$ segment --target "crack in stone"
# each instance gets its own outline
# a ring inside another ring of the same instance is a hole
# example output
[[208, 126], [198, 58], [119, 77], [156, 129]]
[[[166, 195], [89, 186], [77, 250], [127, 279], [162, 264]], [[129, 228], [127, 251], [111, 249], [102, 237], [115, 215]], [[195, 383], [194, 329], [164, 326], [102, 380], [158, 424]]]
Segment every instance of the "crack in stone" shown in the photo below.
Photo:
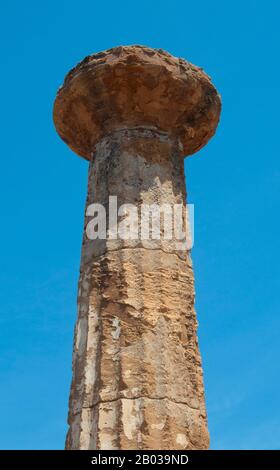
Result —
[[[102, 253], [98, 255], [93, 255], [91, 260], [87, 263], [83, 263], [83, 264], [80, 270], [82, 272], [84, 271], [85, 267], [90, 266], [92, 266], [92, 260], [96, 261], [100, 258], [105, 256], [112, 252], [115, 252], [123, 250], [133, 250], [138, 249], [152, 251], [160, 251], [166, 254], [171, 255], [176, 255], [179, 260], [185, 262], [183, 261], [187, 261], [177, 253], [176, 252], [163, 250], [162, 248], [149, 248], [142, 246], [137, 245], [133, 247], [120, 247], [113, 249], [108, 249]], [[186, 250], [189, 255], [190, 251], [191, 250]]]
[[136, 400], [140, 399], [157, 400], [161, 401], [163, 400], [167, 400], [171, 402], [176, 404], [180, 404], [186, 406], [191, 409], [198, 411], [199, 411], [199, 408], [193, 407], [188, 403], [187, 402], [179, 401], [170, 398], [165, 396], [163, 397], [151, 397], [143, 395], [139, 395], [141, 396], [129, 397], [119, 397], [112, 399], [105, 400], [101, 400], [97, 401], [90, 406], [82, 406], [82, 409], [91, 409], [101, 404], [106, 403], [110, 403], [115, 402], [119, 400]]

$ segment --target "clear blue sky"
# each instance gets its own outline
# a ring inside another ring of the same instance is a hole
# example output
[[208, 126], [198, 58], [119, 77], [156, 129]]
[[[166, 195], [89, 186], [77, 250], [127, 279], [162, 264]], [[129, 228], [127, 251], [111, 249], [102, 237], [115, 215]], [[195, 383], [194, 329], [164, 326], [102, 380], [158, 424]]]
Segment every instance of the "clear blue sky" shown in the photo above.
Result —
[[76, 296], [87, 177], [87, 163], [73, 154], [56, 135], [52, 121], [52, 106], [56, 91], [68, 70], [86, 55], [118, 45], [141, 44], [163, 49], [203, 67], [211, 76], [223, 98], [223, 112], [217, 135], [200, 153], [186, 160], [187, 183], [189, 202], [195, 204], [195, 244], [193, 255], [195, 269], [200, 348], [202, 352], [212, 449], [280, 449], [279, 306], [279, 185], [280, 175], [279, 142], [279, 2], [275, 1], [160, 1], [55, 1], [41, 2], [17, 0], [1, 4], [1, 156], [1, 257], [0, 396], [1, 410], [0, 449], [61, 449], [64, 445], [68, 397], [71, 372], [72, 338], [76, 312]]

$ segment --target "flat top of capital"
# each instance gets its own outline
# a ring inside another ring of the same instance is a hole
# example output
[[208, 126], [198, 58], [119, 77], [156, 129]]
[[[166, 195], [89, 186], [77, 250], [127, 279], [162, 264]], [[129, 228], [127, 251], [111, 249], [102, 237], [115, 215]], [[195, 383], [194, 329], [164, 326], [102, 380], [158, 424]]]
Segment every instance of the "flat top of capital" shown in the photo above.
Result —
[[220, 97], [209, 76], [200, 68], [181, 58], [177, 58], [165, 51], [137, 45], [121, 46], [88, 56], [67, 74], [63, 84], [58, 91], [55, 101], [53, 114], [55, 126], [58, 133], [74, 152], [89, 160], [96, 145], [102, 138], [118, 129], [141, 127], [153, 128], [168, 134], [181, 141], [182, 156], [193, 154], [203, 147], [214, 134], [218, 124], [221, 108]]

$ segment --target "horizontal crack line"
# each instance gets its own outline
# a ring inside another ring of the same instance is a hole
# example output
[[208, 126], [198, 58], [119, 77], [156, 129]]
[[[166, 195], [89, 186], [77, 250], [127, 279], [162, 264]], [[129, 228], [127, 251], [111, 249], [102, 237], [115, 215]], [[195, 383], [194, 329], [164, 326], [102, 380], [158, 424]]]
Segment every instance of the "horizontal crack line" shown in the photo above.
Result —
[[[186, 261], [188, 260], [182, 257], [176, 252], [163, 250], [162, 248], [150, 248], [141, 246], [137, 245], [139, 246], [129, 247], [120, 247], [112, 249], [109, 249], [98, 255], [93, 255], [91, 261], [86, 263], [82, 264], [80, 271], [83, 272], [85, 267], [89, 266], [93, 260], [95, 261], [103, 257], [112, 252], [115, 252], [125, 250], [133, 250], [140, 249], [138, 250], [156, 251], [160, 251], [166, 254], [178, 256], [176, 257], [181, 261]], [[189, 254], [190, 253], [190, 249], [185, 251]]]
[[118, 397], [113, 399], [101, 400], [97, 401], [91, 405], [89, 406], [82, 406], [82, 409], [90, 409], [95, 407], [101, 404], [108, 403], [112, 403], [121, 400], [135, 400], [139, 399], [158, 400], [158, 401], [167, 400], [171, 402], [171, 403], [180, 404], [186, 406], [191, 409], [198, 411], [199, 411], [199, 408], [193, 407], [188, 403], [183, 401], [178, 401], [165, 396], [163, 397], [153, 397], [142, 395], [138, 396], [130, 397]]

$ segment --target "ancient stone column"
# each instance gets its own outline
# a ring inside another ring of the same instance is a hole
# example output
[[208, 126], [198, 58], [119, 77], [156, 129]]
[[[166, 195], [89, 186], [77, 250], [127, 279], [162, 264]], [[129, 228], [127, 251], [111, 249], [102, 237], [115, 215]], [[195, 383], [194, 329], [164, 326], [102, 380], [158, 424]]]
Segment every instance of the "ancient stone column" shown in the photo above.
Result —
[[[69, 407], [69, 427], [66, 443], [66, 449], [207, 449], [209, 444], [201, 362], [197, 339], [197, 322], [194, 307], [194, 280], [189, 250], [183, 249], [175, 238], [147, 240], [136, 237], [132, 239], [109, 238], [110, 196], [117, 196], [117, 206], [127, 203], [134, 204], [140, 212], [144, 204], [186, 204], [184, 157], [198, 151], [215, 132], [220, 114], [220, 99], [208, 76], [199, 68], [162, 50], [156, 50], [140, 46], [117, 47], [88, 57], [70, 71], [58, 92], [54, 108], [54, 121], [58, 133], [73, 151], [89, 161], [88, 189], [78, 299], [78, 316], [76, 325], [73, 358], [73, 375]], [[106, 239], [91, 240], [87, 234], [87, 228], [92, 216], [87, 209], [93, 203], [102, 204], [106, 209]]]

